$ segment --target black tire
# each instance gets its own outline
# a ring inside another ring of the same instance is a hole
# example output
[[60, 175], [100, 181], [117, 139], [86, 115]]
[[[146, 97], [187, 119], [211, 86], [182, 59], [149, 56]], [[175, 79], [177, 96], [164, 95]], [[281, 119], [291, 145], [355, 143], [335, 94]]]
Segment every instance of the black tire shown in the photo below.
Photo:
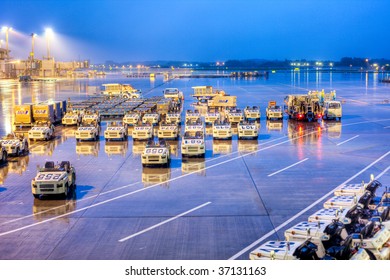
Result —
[[26, 143], [24, 149], [24, 154], [27, 155], [29, 154], [29, 150], [28, 143]]
[[38, 194], [33, 194], [33, 197], [37, 199], [41, 198], [40, 197], [40, 195]]
[[68, 197], [69, 191], [69, 187], [67, 183], [65, 187], [65, 193], [64, 191], [63, 197], [66, 199]]
[[5, 151], [2, 152], [1, 162], [4, 163], [7, 161], [7, 152]]

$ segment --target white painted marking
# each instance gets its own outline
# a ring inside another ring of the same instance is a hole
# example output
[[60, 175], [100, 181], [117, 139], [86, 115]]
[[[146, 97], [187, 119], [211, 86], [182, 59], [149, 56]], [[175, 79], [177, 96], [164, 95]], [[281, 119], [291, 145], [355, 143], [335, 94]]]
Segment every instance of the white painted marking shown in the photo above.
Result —
[[[163, 182], [157, 183], [148, 187], [144, 188], [128, 193], [109, 199], [102, 201], [98, 203], [87, 206], [52, 218], [25, 226], [12, 230], [5, 232], [0, 233], [0, 237], [9, 234], [23, 230], [32, 227], [52, 221], [69, 215], [83, 211], [88, 209], [114, 201], [124, 197], [128, 196], [154, 188], [162, 184], [174, 181], [211, 168], [245, 157], [258, 152], [272, 148], [291, 141], [292, 139], [288, 139], [288, 140], [280, 142], [276, 144], [239, 156], [215, 164], [186, 174], [167, 180]], [[315, 133], [314, 131], [307, 134], [297, 137], [296, 139]]]
[[130, 239], [147, 232], [163, 225], [179, 218], [185, 215], [204, 207], [212, 203], [210, 202], [208, 202], [201, 205], [191, 209], [178, 215], [150, 227], [136, 233], [118, 240], [119, 242], [123, 242]]
[[375, 179], [379, 179], [381, 177], [385, 174], [387, 173], [387, 172], [390, 168], [390, 166], [388, 167], [383, 171], [379, 174], [378, 174], [376, 178], [375, 176]]
[[288, 169], [301, 163], [309, 159], [310, 158], [306, 158], [302, 160], [293, 164], [282, 169], [268, 175], [268, 177], [271, 177]]
[[[233, 256], [228, 259], [230, 260], [234, 260], [254, 247], [264, 240], [284, 227], [309, 210], [315, 206], [329, 196], [333, 194], [336, 189], [348, 183], [355, 178], [367, 170], [381, 160], [390, 154], [390, 150], [388, 152], [380, 157], [360, 171], [345, 181], [329, 192], [298, 213], [287, 220], [283, 223], [260, 238], [252, 243], [242, 250], [237, 253]], [[375, 178], [380, 179], [379, 175]], [[380, 175], [386, 174], [382, 172]]]
[[358, 135], [355, 136], [346, 140], [342, 142], [337, 144], [337, 146], [339, 146], [352, 140], [360, 136]]
[[[259, 152], [263, 151], [300, 138], [305, 137], [316, 132], [313, 131], [306, 134], [280, 142], [271, 146], [267, 147], [254, 151], [245, 154], [205, 168], [185, 174], [181, 176], [170, 179], [145, 188], [112, 198], [83, 208], [60, 215], [37, 223], [32, 224], [19, 228], [6, 232], [0, 233], [0, 236], [6, 235], [15, 232], [38, 225], [70, 215], [94, 207], [110, 202], [117, 199], [150, 189], [155, 187], [190, 175], [195, 174], [201, 171], [206, 170], [237, 159]], [[35, 216], [64, 206], [60, 206], [54, 208], [48, 209], [44, 211], [38, 212], [34, 214], [25, 216], [0, 224], [1, 225], [6, 224], [24, 219], [30, 217]], [[379, 120], [359, 122], [342, 125], [343, 126], [348, 126], [360, 124], [365, 123], [372, 123], [390, 120], [390, 119], [383, 119]], [[118, 190], [137, 184], [138, 182], [132, 184], [126, 185], [106, 192], [101, 194], [109, 193]], [[208, 160], [208, 162], [232, 155], [239, 152], [238, 151], [233, 153]], [[262, 143], [262, 145], [279, 140], [282, 138], [286, 138], [288, 136], [284, 136], [279, 138], [271, 140], [267, 142]], [[87, 198], [81, 200], [86, 200], [98, 196], [98, 194]]]

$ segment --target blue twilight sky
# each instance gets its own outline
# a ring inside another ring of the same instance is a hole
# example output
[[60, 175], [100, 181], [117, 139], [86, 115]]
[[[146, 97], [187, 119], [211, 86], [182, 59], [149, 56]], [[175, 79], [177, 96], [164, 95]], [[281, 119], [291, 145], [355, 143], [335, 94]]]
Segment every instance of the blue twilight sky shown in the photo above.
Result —
[[[216, 61], [231, 59], [263, 58], [268, 59], [332, 59], [337, 60], [344, 56], [350, 56], [376, 58], [390, 58], [389, 36], [390, 28], [390, 1], [385, 0], [220, 0], [74, 0], [0, 0], [0, 26], [12, 26], [14, 30], [9, 33], [9, 45], [14, 58], [26, 58], [31, 50], [32, 41], [30, 35], [33, 31], [39, 35], [35, 42], [35, 52], [37, 56], [47, 55], [47, 42], [43, 34], [45, 27], [51, 27], [55, 33], [49, 44], [50, 53], [58, 59], [90, 59], [95, 63], [111, 60], [120, 62], [127, 61], [159, 60]], [[4, 31], [0, 38], [5, 41]]]

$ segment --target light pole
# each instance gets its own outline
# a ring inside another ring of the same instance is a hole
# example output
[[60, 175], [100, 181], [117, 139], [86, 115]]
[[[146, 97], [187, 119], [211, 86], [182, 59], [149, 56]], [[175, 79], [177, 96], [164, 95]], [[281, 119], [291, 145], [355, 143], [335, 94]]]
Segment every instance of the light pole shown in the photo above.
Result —
[[30, 35], [32, 39], [32, 50], [30, 54], [31, 60], [34, 60], [34, 43], [35, 39], [37, 36], [37, 34], [33, 33], [30, 34]]
[[9, 60], [9, 43], [8, 45], [9, 41], [9, 31], [12, 31], [12, 28], [10, 27], [5, 26], [1, 29], [4, 33], [5, 31], [6, 37], [6, 43], [7, 57]]
[[47, 28], [45, 29], [45, 33], [47, 44], [47, 59], [51, 59], [50, 54], [50, 38], [51, 38], [53, 34], [53, 30], [51, 28]]

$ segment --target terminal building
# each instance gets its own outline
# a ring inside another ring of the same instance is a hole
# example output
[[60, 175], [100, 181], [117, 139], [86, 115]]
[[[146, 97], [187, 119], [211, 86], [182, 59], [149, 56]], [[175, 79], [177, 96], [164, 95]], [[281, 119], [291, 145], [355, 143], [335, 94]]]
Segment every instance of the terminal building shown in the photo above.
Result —
[[0, 78], [7, 78], [30, 77], [30, 79], [33, 77], [41, 78], [70, 77], [80, 77], [84, 75], [89, 75], [84, 73], [77, 73], [77, 70], [88, 69], [89, 67], [89, 60], [84, 61], [56, 62], [54, 58], [52, 57], [41, 59], [35, 59], [32, 55], [26, 60], [16, 60], [9, 57], [11, 51], [4, 48], [0, 48]]

